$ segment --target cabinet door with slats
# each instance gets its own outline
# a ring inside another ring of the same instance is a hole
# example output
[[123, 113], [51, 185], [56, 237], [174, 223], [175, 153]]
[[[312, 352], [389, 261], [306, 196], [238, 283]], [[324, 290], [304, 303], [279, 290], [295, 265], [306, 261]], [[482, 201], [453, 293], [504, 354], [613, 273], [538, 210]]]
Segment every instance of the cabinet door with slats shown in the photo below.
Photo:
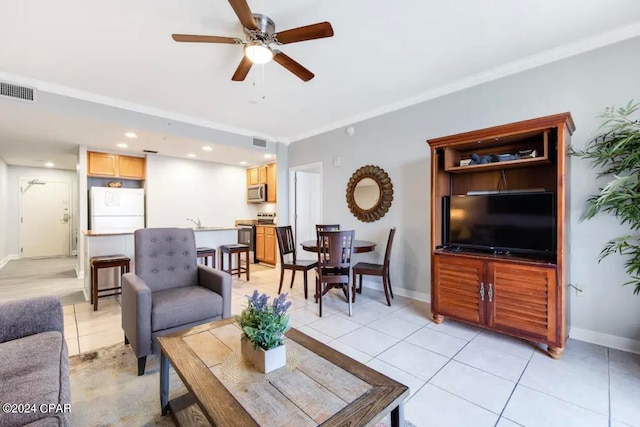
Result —
[[485, 317], [484, 298], [481, 292], [484, 286], [482, 282], [484, 263], [480, 260], [455, 256], [436, 254], [434, 258], [434, 266], [432, 295], [433, 313], [453, 317], [457, 319], [478, 324], [484, 323]]
[[488, 263], [487, 281], [491, 294], [488, 303], [488, 326], [497, 330], [527, 338], [552, 342], [556, 341], [558, 316], [552, 308], [557, 306], [556, 271], [554, 267], [524, 265], [494, 261]]

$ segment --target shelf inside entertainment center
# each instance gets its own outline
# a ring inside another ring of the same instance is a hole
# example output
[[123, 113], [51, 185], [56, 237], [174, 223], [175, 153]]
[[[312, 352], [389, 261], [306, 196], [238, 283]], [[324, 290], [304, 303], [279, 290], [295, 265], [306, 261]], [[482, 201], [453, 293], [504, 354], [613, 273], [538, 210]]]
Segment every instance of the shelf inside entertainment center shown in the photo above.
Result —
[[[565, 299], [568, 205], [568, 146], [575, 127], [569, 112], [554, 115], [428, 140], [431, 150], [431, 297], [431, 306], [435, 323], [441, 323], [445, 316], [518, 337], [547, 344], [549, 356], [559, 358], [564, 350], [566, 336], [565, 317]], [[547, 259], [515, 255], [495, 254], [490, 252], [443, 249], [443, 224], [448, 214], [443, 211], [443, 197], [479, 193], [530, 191], [535, 189], [553, 193], [555, 202], [556, 244], [554, 254]], [[463, 165], [473, 154], [491, 162], [468, 165]]]
[[[529, 132], [525, 134], [485, 141], [485, 140], [476, 141], [470, 144], [464, 144], [453, 147], [444, 147], [444, 171], [452, 173], [474, 173], [478, 171], [488, 171], [517, 168], [548, 164], [550, 163], [549, 154], [549, 139], [554, 136], [551, 129], [546, 129], [541, 131]], [[477, 164], [472, 164], [464, 166], [460, 164], [461, 160], [470, 159], [472, 154], [476, 154], [480, 156], [486, 156], [502, 154], [515, 154], [522, 150], [535, 150], [536, 157], [526, 157], [510, 160]]]

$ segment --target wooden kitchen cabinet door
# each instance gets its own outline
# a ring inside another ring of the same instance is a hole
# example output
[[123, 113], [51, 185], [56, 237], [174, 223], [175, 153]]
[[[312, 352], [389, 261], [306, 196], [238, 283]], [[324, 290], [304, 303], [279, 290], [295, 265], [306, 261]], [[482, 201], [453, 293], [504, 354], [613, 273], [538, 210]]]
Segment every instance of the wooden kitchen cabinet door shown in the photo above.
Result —
[[455, 256], [435, 255], [433, 276], [432, 299], [434, 318], [439, 324], [437, 317], [441, 320], [443, 315], [452, 317], [461, 320], [481, 325], [485, 320], [485, 311], [486, 287], [483, 282], [484, 264], [482, 260]]
[[145, 159], [140, 157], [118, 156], [119, 163], [118, 174], [119, 177], [133, 179], [145, 179]]
[[258, 171], [258, 184], [266, 184], [267, 182], [267, 166], [265, 165], [257, 167]]
[[555, 342], [557, 338], [558, 316], [553, 307], [557, 307], [557, 270], [553, 267], [542, 267], [500, 262], [489, 262], [487, 274], [488, 286], [492, 293], [488, 297], [488, 314], [487, 325], [493, 329], [534, 339]]
[[265, 261], [265, 227], [260, 226], [256, 226], [256, 257], [258, 261]]
[[271, 164], [267, 165], [267, 177], [266, 181], [267, 185], [267, 202], [273, 203], [277, 202], [277, 182], [276, 173], [277, 171], [275, 162]]
[[250, 185], [254, 185], [258, 184], [258, 169], [256, 168], [251, 168], [247, 169], [247, 184]]
[[265, 256], [265, 262], [275, 265], [276, 263], [276, 244], [275, 227], [265, 227], [265, 236], [264, 240]]
[[87, 152], [88, 162], [87, 175], [94, 175], [116, 177], [117, 175], [117, 155], [113, 154], [96, 152]]

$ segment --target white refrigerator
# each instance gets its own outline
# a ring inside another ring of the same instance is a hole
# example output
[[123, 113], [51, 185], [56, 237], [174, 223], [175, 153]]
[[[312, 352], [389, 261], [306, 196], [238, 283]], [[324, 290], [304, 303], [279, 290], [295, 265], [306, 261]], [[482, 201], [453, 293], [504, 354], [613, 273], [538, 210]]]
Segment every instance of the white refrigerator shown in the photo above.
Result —
[[144, 189], [134, 188], [121, 188], [99, 187], [93, 186], [90, 190], [90, 230], [95, 233], [126, 233], [145, 227]]

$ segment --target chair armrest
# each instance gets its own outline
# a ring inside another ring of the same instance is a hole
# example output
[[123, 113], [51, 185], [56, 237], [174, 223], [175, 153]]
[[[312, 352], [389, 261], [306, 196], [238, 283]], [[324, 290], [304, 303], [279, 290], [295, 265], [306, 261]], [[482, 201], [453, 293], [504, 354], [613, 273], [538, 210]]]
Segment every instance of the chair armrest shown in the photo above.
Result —
[[223, 320], [231, 316], [232, 283], [231, 275], [223, 271], [217, 270], [207, 266], [202, 265], [198, 265], [198, 277], [199, 285], [211, 290], [222, 296], [223, 300]]
[[63, 309], [60, 300], [59, 296], [45, 296], [40, 297], [11, 301], [0, 304], [0, 342], [4, 342], [43, 332], [52, 331], [57, 331], [64, 333]]
[[151, 316], [152, 300], [151, 290], [142, 279], [134, 273], [127, 273], [122, 276], [122, 327], [137, 357], [142, 357], [151, 353]]

